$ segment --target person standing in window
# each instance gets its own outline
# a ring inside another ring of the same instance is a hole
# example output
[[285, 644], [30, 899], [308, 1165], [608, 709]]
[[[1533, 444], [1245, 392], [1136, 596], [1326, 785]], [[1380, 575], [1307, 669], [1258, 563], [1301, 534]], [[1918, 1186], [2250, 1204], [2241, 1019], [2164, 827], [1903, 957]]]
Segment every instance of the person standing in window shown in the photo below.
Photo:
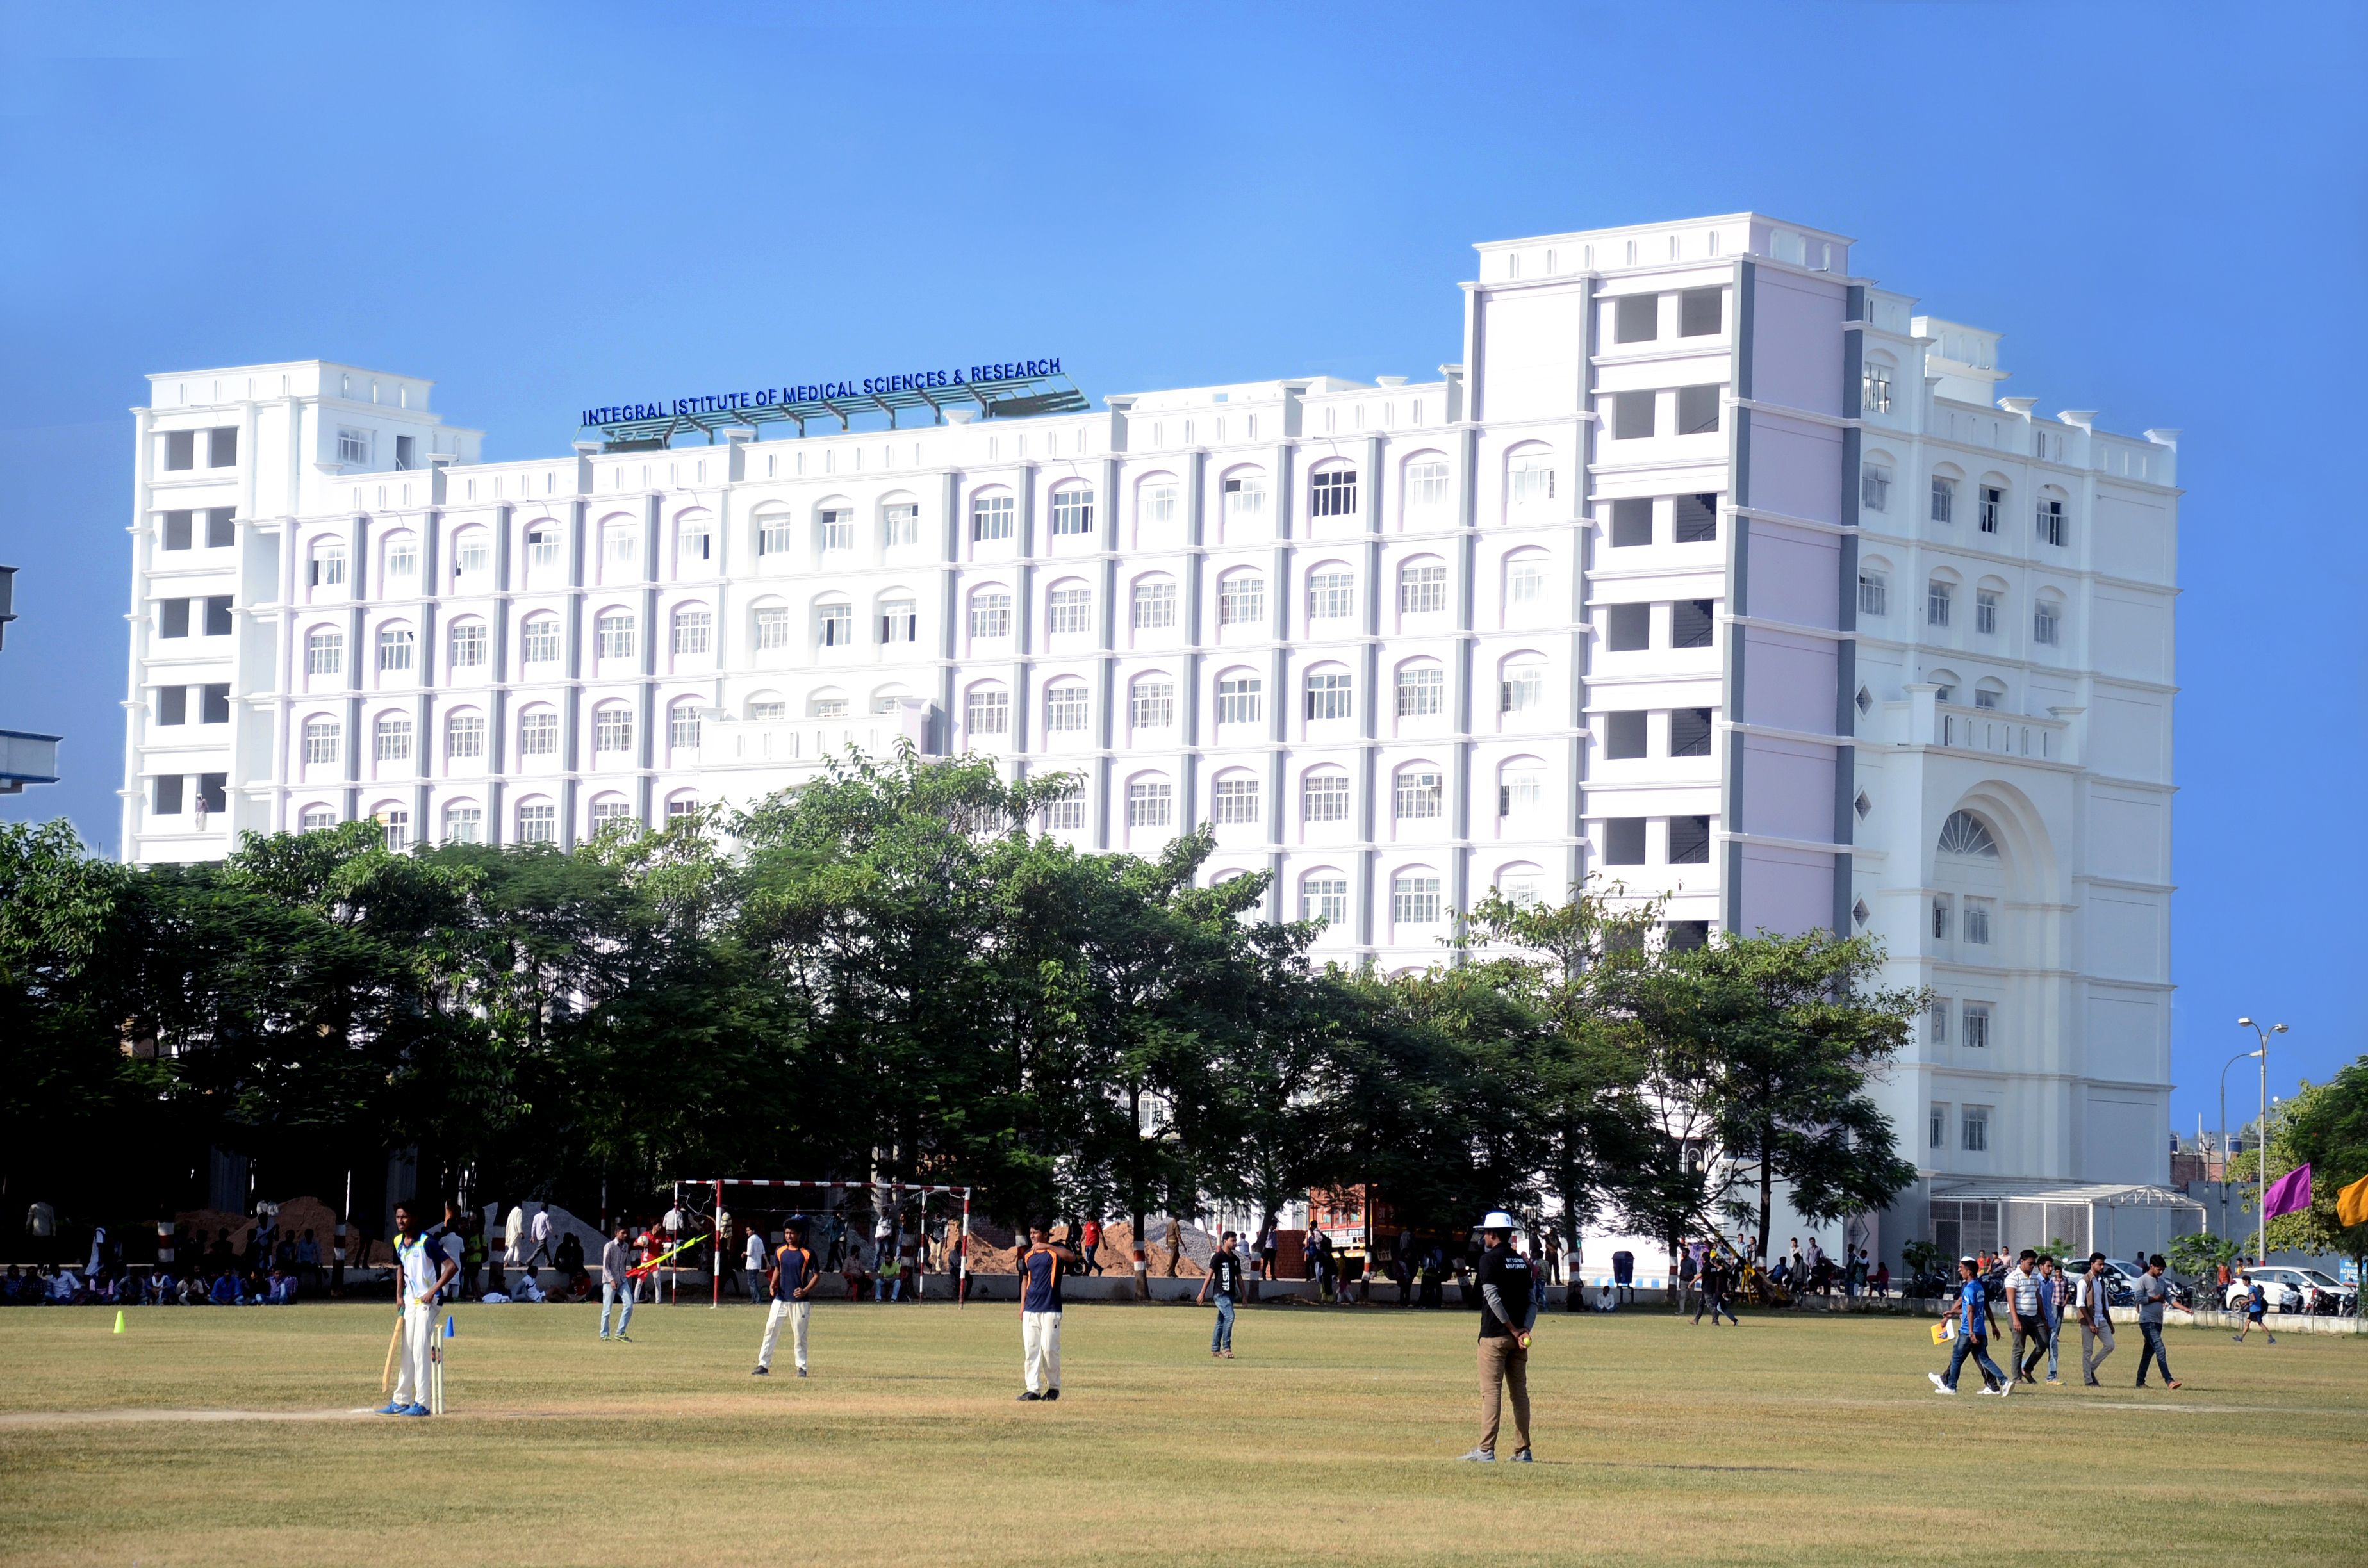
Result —
[[1509, 1392], [1518, 1445], [1511, 1462], [1531, 1463], [1531, 1413], [1527, 1381], [1527, 1363], [1541, 1290], [1537, 1290], [1531, 1263], [1510, 1245], [1516, 1221], [1502, 1210], [1486, 1214], [1481, 1225], [1487, 1243], [1476, 1275], [1480, 1292], [1478, 1366], [1482, 1397], [1482, 1426], [1479, 1444], [1462, 1459], [1475, 1462], [1493, 1462], [1500, 1424], [1502, 1393]]

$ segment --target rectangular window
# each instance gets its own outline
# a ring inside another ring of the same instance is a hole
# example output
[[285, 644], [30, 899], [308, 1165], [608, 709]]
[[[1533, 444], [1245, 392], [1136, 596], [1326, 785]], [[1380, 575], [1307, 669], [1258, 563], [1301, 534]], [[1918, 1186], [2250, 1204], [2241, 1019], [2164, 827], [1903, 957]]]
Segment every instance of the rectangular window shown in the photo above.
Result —
[[1527, 712], [1543, 709], [1545, 698], [1545, 670], [1542, 665], [1524, 665], [1508, 666], [1500, 684], [1500, 712], [1508, 714]]
[[1347, 619], [1355, 613], [1355, 582], [1353, 574], [1347, 572], [1326, 572], [1313, 574], [1308, 581], [1309, 619], [1314, 620]]
[[1613, 427], [1612, 439], [1617, 440], [1649, 438], [1656, 435], [1656, 410], [1657, 394], [1650, 390], [1616, 392], [1612, 397]]
[[1173, 787], [1167, 781], [1144, 781], [1128, 784], [1126, 800], [1127, 824], [1131, 827], [1160, 827], [1168, 825], [1172, 820]]
[[334, 631], [316, 630], [308, 634], [306, 642], [306, 670], [309, 675], [334, 675], [342, 671], [342, 635]]
[[484, 819], [482, 807], [458, 805], [446, 808], [444, 814], [444, 838], [446, 842], [455, 844], [480, 844], [484, 842]]
[[678, 539], [678, 552], [680, 562], [703, 562], [712, 559], [712, 533], [704, 523], [686, 525]]
[[1410, 508], [1432, 508], [1445, 506], [1449, 498], [1449, 468], [1444, 461], [1423, 461], [1410, 464], [1406, 471], [1406, 502]]
[[410, 470], [416, 467], [416, 439], [415, 436], [399, 434], [394, 438], [395, 445], [394, 468], [398, 470]]
[[1964, 900], [1963, 917], [1963, 936], [1967, 944], [1987, 945], [1990, 942], [1991, 919], [1993, 901], [1986, 898], [1968, 897]]
[[1673, 539], [1676, 543], [1712, 542], [1717, 540], [1717, 494], [1679, 494], [1674, 501]]
[[235, 510], [231, 507], [208, 508], [204, 513], [205, 524], [204, 544], [208, 548], [228, 548], [235, 543], [234, 521]]
[[2037, 514], [2037, 533], [2042, 543], [2061, 548], [2066, 544], [2067, 536], [2065, 505], [2061, 499], [2046, 499], [2039, 504]]
[[168, 472], [189, 470], [195, 467], [196, 431], [177, 431], [166, 433], [165, 437], [165, 467]]
[[1862, 369], [1861, 388], [1861, 413], [1888, 414], [1892, 407], [1890, 369], [1886, 367], [1869, 365]]
[[1886, 511], [1891, 478], [1890, 472], [1873, 465], [1863, 465], [1861, 471], [1861, 505], [1864, 509], [1878, 513]]
[[[817, 642], [820, 647], [849, 647], [855, 643], [853, 610], [851, 604], [839, 603], [819, 606], [817, 611]], [[1006, 631], [1008, 624], [1008, 596], [1003, 597]]]
[[852, 551], [855, 547], [855, 514], [851, 508], [832, 508], [820, 512], [820, 521], [823, 548], [826, 551]]
[[1723, 290], [1716, 288], [1700, 288], [1680, 292], [1680, 336], [1713, 335], [1723, 330]]
[[341, 733], [340, 727], [335, 720], [316, 720], [306, 722], [303, 732], [304, 756], [307, 764], [334, 764], [339, 759]]
[[1929, 1143], [1931, 1148], [1940, 1149], [1945, 1146], [1949, 1107], [1944, 1103], [1935, 1102], [1930, 1108], [1929, 1122]]
[[1414, 565], [1401, 570], [1399, 587], [1399, 609], [1402, 614], [1440, 613], [1446, 609], [1447, 572], [1443, 565]]
[[180, 686], [158, 687], [154, 723], [161, 726], [180, 726], [188, 723], [187, 708], [188, 687]]
[[894, 599], [882, 602], [881, 640], [883, 643], [912, 643], [917, 642], [917, 609], [916, 601], [907, 599]]
[[609, 800], [593, 802], [589, 814], [589, 824], [592, 835], [597, 836], [615, 824], [631, 823], [631, 808], [623, 801]]
[[208, 683], [199, 687], [200, 700], [199, 722], [206, 724], [228, 724], [231, 716], [230, 687], [229, 683]]
[[1092, 590], [1086, 588], [1056, 588], [1048, 595], [1047, 631], [1054, 634], [1088, 632], [1091, 629]]
[[1964, 1108], [1962, 1121], [1962, 1148], [1967, 1152], [1986, 1152], [1987, 1145], [1988, 1108], [1969, 1106]]
[[1266, 487], [1263, 480], [1256, 477], [1227, 479], [1224, 484], [1224, 506], [1228, 517], [1244, 518], [1263, 516], [1266, 504]]
[[1175, 720], [1175, 687], [1170, 681], [1139, 681], [1131, 687], [1129, 712], [1130, 729], [1164, 729], [1172, 727]]
[[1658, 296], [1651, 293], [1621, 297], [1615, 302], [1614, 341], [1618, 344], [1655, 341], [1657, 336]]
[[1989, 1005], [1970, 1003], [1964, 1005], [1963, 1015], [1963, 1045], [1968, 1049], [1986, 1049], [1989, 1043], [1991, 1011]]
[[913, 504], [893, 504], [883, 509], [884, 543], [887, 547], [914, 546], [919, 543], [919, 507]]
[[611, 613], [598, 617], [596, 623], [597, 653], [599, 658], [631, 658], [634, 652], [634, 619], [630, 614]]
[[792, 551], [794, 521], [785, 513], [757, 518], [757, 554], [761, 557], [787, 555]]
[[1615, 760], [1638, 759], [1647, 756], [1647, 713], [1640, 710], [1612, 712], [1606, 715], [1606, 758]]
[[1663, 947], [1668, 951], [1691, 951], [1707, 948], [1709, 940], [1709, 922], [1705, 920], [1680, 920], [1662, 923]]
[[1725, 389], [1722, 383], [1678, 388], [1678, 435], [1715, 434], [1721, 427], [1721, 401]]
[[1980, 486], [1979, 531], [1991, 534], [1998, 533], [2005, 504], [2005, 492], [2001, 487]]
[[188, 509], [165, 512], [163, 523], [163, 548], [169, 552], [192, 549], [192, 528], [194, 513]]
[[1217, 721], [1220, 725], [1259, 722], [1262, 712], [1262, 679], [1257, 676], [1226, 676], [1217, 682]]
[[448, 720], [446, 751], [448, 759], [456, 760], [478, 759], [484, 756], [487, 730], [485, 718], [478, 713], [455, 714]]
[[1132, 592], [1132, 624], [1134, 631], [1173, 628], [1177, 623], [1178, 597], [1177, 585], [1171, 581], [1137, 584]]
[[993, 592], [975, 594], [971, 600], [970, 632], [973, 638], [1004, 638], [1009, 636], [1011, 628], [1011, 597], [1008, 593]]
[[1418, 665], [1399, 670], [1396, 675], [1395, 688], [1396, 715], [1401, 718], [1438, 715], [1444, 710], [1444, 671], [1437, 665]]
[[1704, 815], [1675, 816], [1668, 819], [1668, 861], [1673, 864], [1704, 864], [1708, 863], [1711, 835], [1709, 816]]
[[549, 804], [520, 805], [518, 812], [518, 841], [522, 844], [541, 844], [555, 843], [557, 836], [557, 819], [556, 807]]
[[1013, 538], [1015, 512], [1015, 498], [1008, 494], [974, 496], [972, 510], [972, 539], [975, 541], [1005, 540]]
[[472, 533], [461, 540], [457, 548], [454, 573], [456, 577], [476, 578], [491, 572], [492, 553], [490, 543], [482, 533]]
[[1082, 784], [1073, 778], [1062, 792], [1045, 800], [1040, 809], [1040, 820], [1045, 831], [1077, 831], [1085, 827], [1085, 801]]
[[1260, 575], [1251, 573], [1237, 573], [1222, 579], [1219, 590], [1219, 625], [1257, 624], [1262, 621], [1266, 613], [1264, 579]]
[[1947, 894], [1935, 894], [1931, 905], [1931, 934], [1936, 942], [1949, 939], [1952, 926], [1952, 902]]
[[672, 619], [672, 652], [677, 655], [703, 654], [712, 651], [713, 616], [706, 609], [682, 608], [676, 611]]
[[1672, 647], [1681, 649], [1709, 647], [1713, 645], [1713, 600], [1677, 600], [1672, 606]]
[[1501, 778], [1499, 787], [1498, 814], [1501, 818], [1515, 819], [1535, 816], [1543, 803], [1543, 775], [1535, 769], [1516, 768], [1508, 770]]
[[700, 748], [702, 733], [702, 719], [699, 706], [692, 702], [680, 702], [670, 708], [668, 717], [668, 744], [670, 748], [695, 750]]
[[1542, 604], [1545, 597], [1546, 572], [1543, 562], [1532, 556], [1515, 559], [1508, 571], [1508, 589], [1510, 604], [1517, 609]]
[[184, 807], [185, 777], [176, 775], [156, 777], [154, 780], [154, 801], [152, 809], [155, 815], [176, 816], [182, 814]]
[[980, 688], [967, 693], [965, 707], [965, 726], [973, 735], [1003, 735], [1009, 732], [1010, 702], [1008, 693], [1000, 689]]
[[376, 719], [373, 729], [373, 756], [376, 761], [407, 761], [411, 755], [412, 723], [407, 718], [386, 715]]
[[1317, 472], [1311, 477], [1311, 517], [1353, 517], [1357, 509], [1357, 477], [1354, 469], [1342, 468]]
[[1649, 648], [1650, 606], [1645, 604], [1618, 604], [1606, 607], [1607, 651], [1644, 651]]
[[1930, 480], [1930, 518], [1933, 523], [1947, 524], [1952, 522], [1955, 484], [1952, 479], [1936, 475]]
[[1516, 461], [1509, 473], [1510, 500], [1515, 506], [1523, 506], [1543, 503], [1554, 498], [1555, 472], [1543, 456], [1530, 456]]
[[595, 716], [594, 737], [594, 752], [611, 754], [631, 752], [632, 745], [633, 724], [632, 710], [621, 705], [612, 705], [599, 708]]
[[555, 663], [560, 657], [560, 636], [559, 624], [555, 618], [544, 617], [525, 622], [521, 641], [521, 654], [523, 662], [529, 664]]
[[561, 543], [555, 528], [544, 526], [529, 529], [526, 537], [529, 567], [538, 572], [557, 566]]
[[1219, 824], [1254, 824], [1258, 821], [1260, 789], [1258, 780], [1253, 778], [1221, 778], [1215, 782], [1212, 792], [1212, 820]]
[[1952, 1005], [1948, 998], [1935, 998], [1927, 1005], [1925, 1015], [1929, 1042], [1936, 1046], [1948, 1044]]
[[519, 733], [519, 752], [522, 756], [550, 756], [557, 754], [558, 721], [556, 713], [549, 710], [537, 710], [521, 715]]
[[1622, 817], [1605, 819], [1605, 864], [1616, 866], [1645, 865], [1645, 839], [1646, 819], [1643, 817]]
[[1887, 616], [1887, 578], [1884, 574], [1862, 570], [1858, 576], [1858, 612], [1863, 616], [1879, 618]]
[[1611, 545], [1616, 548], [1648, 546], [1653, 542], [1653, 499], [1641, 497], [1614, 500], [1612, 506]]
[[2002, 693], [1986, 687], [1979, 687], [1975, 693], [1975, 706], [1981, 710], [1997, 710], [2001, 706]]
[[203, 635], [212, 637], [232, 635], [233, 628], [232, 596], [213, 596], [203, 598]]
[[387, 574], [391, 579], [406, 580], [416, 577], [419, 562], [418, 544], [413, 540], [404, 537], [394, 541], [389, 547], [386, 558]]
[[615, 579], [630, 574], [638, 562], [642, 542], [632, 526], [620, 526], [608, 529], [604, 540], [604, 552], [610, 578]]
[[1306, 690], [1306, 718], [1311, 721], [1352, 718], [1351, 676], [1346, 673], [1323, 673], [1308, 676]]
[[1674, 710], [1671, 714], [1671, 756], [1706, 756], [1712, 754], [1713, 710], [1706, 708]]
[[[1053, 493], [1051, 507], [1051, 531], [1053, 536], [1084, 536], [1091, 533], [1093, 526], [1093, 492], [1087, 488], [1074, 485]], [[1142, 521], [1167, 520], [1167, 517], [1153, 517], [1151, 505], [1154, 495], [1166, 495], [1168, 513], [1172, 515], [1175, 493], [1172, 487], [1159, 487], [1144, 492], [1144, 513]]]
[[1303, 881], [1301, 920], [1308, 922], [1321, 922], [1327, 925], [1346, 925], [1349, 915], [1349, 882], [1341, 878], [1310, 877]]
[[1344, 772], [1318, 772], [1306, 775], [1303, 783], [1303, 820], [1307, 823], [1347, 822], [1349, 815], [1349, 778]]
[[341, 542], [324, 542], [315, 546], [310, 564], [310, 585], [315, 586], [333, 586], [342, 585], [346, 579], [346, 548]]
[[415, 632], [407, 627], [381, 627], [376, 638], [377, 669], [381, 673], [408, 671], [413, 668], [416, 642]]
[[2056, 646], [2059, 641], [2060, 618], [2057, 607], [2051, 602], [2042, 601], [2035, 606], [2033, 619], [2033, 641], [2041, 645]]
[[1433, 926], [1440, 923], [1442, 912], [1440, 878], [1429, 876], [1408, 875], [1396, 877], [1393, 882], [1393, 921], [1397, 926]]
[[371, 460], [371, 433], [366, 430], [342, 426], [336, 433], [336, 460], [340, 464], [368, 466]]
[[1085, 732], [1090, 722], [1089, 690], [1080, 683], [1050, 687], [1045, 693], [1047, 732], [1066, 733]]
[[1976, 614], [1975, 630], [1979, 634], [1991, 635], [1997, 633], [2001, 595], [1995, 591], [1978, 590], [1976, 596]]
[[1953, 585], [1936, 579], [1928, 585], [1928, 623], [1937, 627], [1945, 627], [1951, 624], [1951, 617], [1953, 596]]

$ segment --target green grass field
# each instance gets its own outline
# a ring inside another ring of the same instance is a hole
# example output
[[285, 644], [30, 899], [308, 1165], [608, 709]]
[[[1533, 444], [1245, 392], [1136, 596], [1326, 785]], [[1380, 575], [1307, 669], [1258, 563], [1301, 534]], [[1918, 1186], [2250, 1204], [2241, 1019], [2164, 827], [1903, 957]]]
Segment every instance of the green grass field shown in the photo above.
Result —
[[2040, 1387], [2007, 1400], [1935, 1397], [1923, 1374], [1941, 1364], [1920, 1320], [1764, 1316], [1713, 1332], [1646, 1312], [1546, 1318], [1533, 1357], [1537, 1466], [1454, 1464], [1476, 1434], [1472, 1318], [1465, 1313], [1287, 1308], [1245, 1311], [1232, 1363], [1207, 1357], [1208, 1312], [1175, 1307], [1072, 1307], [1064, 1331], [1064, 1400], [1022, 1405], [1013, 1309], [824, 1305], [814, 1312], [812, 1380], [748, 1377], [762, 1315], [750, 1306], [643, 1308], [632, 1345], [598, 1343], [593, 1307], [460, 1307], [444, 1419], [348, 1415], [376, 1403], [392, 1310], [339, 1304], [283, 1311], [136, 1310], [120, 1338], [108, 1310], [36, 1309], [0, 1313], [0, 1562], [321, 1564], [389, 1552], [488, 1564], [690, 1562], [704, 1563], [1434, 1562], [1993, 1562], [2013, 1528], [2111, 1552], [2357, 1562], [2368, 1504], [2368, 1341], [2294, 1335], [2272, 1348], [2200, 1330], [2170, 1335], [2182, 1391], [2133, 1390], [2139, 1337], [2125, 1333], [2103, 1389]]

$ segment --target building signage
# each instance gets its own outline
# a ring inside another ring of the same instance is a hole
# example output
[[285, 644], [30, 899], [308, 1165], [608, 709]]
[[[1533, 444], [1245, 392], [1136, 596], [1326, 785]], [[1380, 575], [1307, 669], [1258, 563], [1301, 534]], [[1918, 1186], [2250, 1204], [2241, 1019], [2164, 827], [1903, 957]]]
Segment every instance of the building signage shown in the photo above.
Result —
[[1053, 358], [930, 369], [848, 380], [781, 386], [586, 409], [582, 414], [582, 426], [592, 426], [697, 415], [945, 388], [966, 387], [974, 382], [1009, 381], [1061, 374], [1061, 361]]

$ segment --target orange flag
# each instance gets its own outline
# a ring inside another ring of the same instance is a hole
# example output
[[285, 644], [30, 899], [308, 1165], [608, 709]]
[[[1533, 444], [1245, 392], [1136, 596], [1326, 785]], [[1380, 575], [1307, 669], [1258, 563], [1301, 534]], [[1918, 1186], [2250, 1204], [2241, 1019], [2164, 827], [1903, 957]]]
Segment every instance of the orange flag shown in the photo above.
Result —
[[2339, 1221], [2345, 1228], [2368, 1223], [2368, 1176], [2364, 1176], [2339, 1191], [2337, 1205]]

